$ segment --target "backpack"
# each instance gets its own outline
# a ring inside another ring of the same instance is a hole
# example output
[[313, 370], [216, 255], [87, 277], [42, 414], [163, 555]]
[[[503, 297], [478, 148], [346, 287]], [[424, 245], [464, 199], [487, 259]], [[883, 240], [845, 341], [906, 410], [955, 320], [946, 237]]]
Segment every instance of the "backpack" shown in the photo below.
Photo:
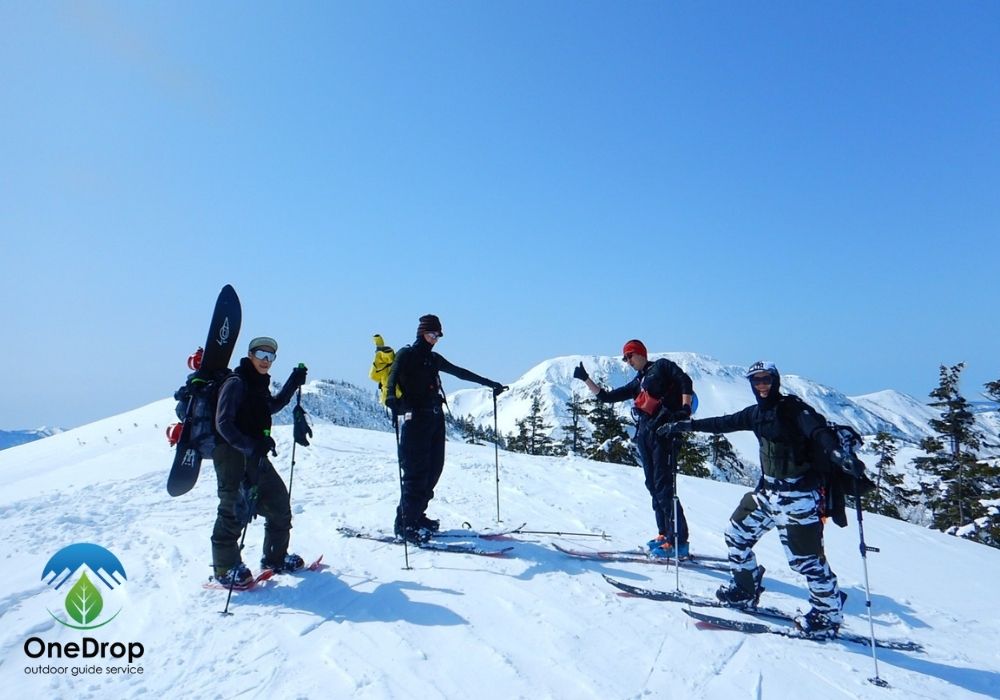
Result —
[[[804, 436], [802, 446], [803, 456], [811, 464], [824, 500], [821, 506], [821, 516], [832, 518], [839, 527], [847, 526], [846, 507], [846, 496], [859, 498], [873, 491], [877, 486], [866, 476], [864, 463], [855, 452], [864, 443], [861, 435], [851, 426], [832, 422], [824, 418], [825, 426], [816, 431], [812, 436]], [[782, 403], [787, 403], [790, 407], [799, 406], [823, 418], [817, 411], [797, 397], [790, 395], [783, 397]], [[833, 453], [836, 451], [847, 456], [847, 460]], [[846, 461], [851, 467], [844, 467]]]
[[[395, 352], [392, 347], [386, 345], [380, 334], [374, 334], [373, 339], [376, 349], [369, 375], [371, 379], [377, 382], [378, 386], [380, 403], [385, 406], [387, 398], [388, 381], [395, 359]], [[401, 389], [397, 386], [395, 392], [397, 399], [402, 396]]]
[[216, 442], [215, 418], [219, 391], [223, 383], [234, 373], [226, 367], [211, 372], [207, 372], [200, 369], [188, 375], [186, 382], [175, 392], [174, 397], [177, 401], [176, 413], [183, 427], [179, 430], [168, 429], [168, 440], [172, 446], [183, 440], [185, 448], [192, 447], [198, 451], [202, 458], [211, 458]]

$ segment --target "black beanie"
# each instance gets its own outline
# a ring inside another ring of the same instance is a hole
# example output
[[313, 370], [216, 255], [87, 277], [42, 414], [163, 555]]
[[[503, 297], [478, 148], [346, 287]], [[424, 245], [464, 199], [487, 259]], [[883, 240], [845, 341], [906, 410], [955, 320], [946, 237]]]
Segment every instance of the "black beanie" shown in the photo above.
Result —
[[442, 336], [443, 336], [441, 323], [438, 317], [432, 314], [420, 316], [417, 331], [417, 336], [419, 337], [428, 332], [435, 332]]

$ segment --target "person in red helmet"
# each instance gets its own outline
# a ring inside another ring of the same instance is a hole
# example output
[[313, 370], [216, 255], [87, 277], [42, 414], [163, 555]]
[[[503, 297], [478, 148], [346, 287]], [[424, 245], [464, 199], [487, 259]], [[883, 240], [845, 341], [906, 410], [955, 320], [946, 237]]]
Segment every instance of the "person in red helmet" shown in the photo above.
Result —
[[[646, 487], [650, 494], [657, 527], [657, 535], [647, 543], [652, 555], [658, 557], [685, 557], [689, 555], [688, 526], [682, 505], [675, 497], [675, 473], [680, 442], [672, 436], [658, 437], [655, 429], [663, 422], [683, 420], [690, 417], [693, 392], [692, 381], [680, 366], [665, 357], [649, 362], [647, 348], [639, 339], [631, 339], [624, 344], [622, 360], [638, 373], [628, 384], [611, 390], [606, 390], [591, 380], [582, 362], [574, 371], [574, 378], [584, 381], [597, 400], [609, 403], [634, 400], [632, 412], [637, 425], [634, 440], [644, 471]], [[676, 500], [676, 524], [674, 514]]]

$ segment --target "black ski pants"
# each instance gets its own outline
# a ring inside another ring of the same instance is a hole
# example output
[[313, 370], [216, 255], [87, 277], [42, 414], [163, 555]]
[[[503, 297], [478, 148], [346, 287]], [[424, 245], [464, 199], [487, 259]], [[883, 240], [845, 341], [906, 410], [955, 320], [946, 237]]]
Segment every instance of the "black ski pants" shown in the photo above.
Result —
[[283, 481], [269, 460], [264, 458], [258, 462], [220, 440], [212, 455], [218, 482], [219, 504], [212, 539], [213, 566], [217, 575], [223, 575], [241, 561], [239, 543], [245, 523], [236, 516], [242, 499], [239, 486], [246, 481], [249, 486], [256, 485], [258, 497], [255, 512], [265, 517], [265, 530], [262, 560], [265, 566], [278, 566], [284, 563], [290, 537], [291, 515], [288, 491]]
[[[679, 445], [671, 438], [662, 438], [657, 436], [650, 421], [640, 421], [635, 436], [635, 442], [644, 471], [646, 487], [651, 497], [658, 533], [665, 536], [672, 542], [674, 537], [673, 506], [676, 462]], [[677, 543], [682, 544], [688, 542], [688, 527], [683, 508], [678, 498], [677, 505]]]
[[402, 517], [407, 526], [413, 527], [425, 513], [443, 470], [445, 454], [445, 426], [444, 415], [440, 408], [414, 411], [401, 424], [398, 457], [402, 473], [401, 484], [401, 496], [397, 517]]

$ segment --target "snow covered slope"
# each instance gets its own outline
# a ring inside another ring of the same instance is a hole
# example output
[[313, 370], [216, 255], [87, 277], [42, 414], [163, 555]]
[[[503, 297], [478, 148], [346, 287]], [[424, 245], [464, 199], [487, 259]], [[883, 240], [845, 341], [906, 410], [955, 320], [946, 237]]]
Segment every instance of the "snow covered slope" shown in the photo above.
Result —
[[[818, 643], [698, 629], [677, 605], [620, 597], [600, 576], [603, 572], [642, 586], [671, 589], [674, 572], [646, 564], [600, 564], [568, 559], [551, 549], [551, 542], [578, 547], [629, 548], [649, 538], [653, 522], [639, 469], [579, 460], [500, 453], [500, 510], [506, 524], [528, 523], [531, 529], [610, 534], [611, 540], [524, 534], [506, 559], [410, 551], [411, 570], [404, 569], [402, 548], [340, 537], [336, 526], [389, 527], [399, 491], [393, 434], [316, 423], [313, 445], [295, 452], [292, 548], [308, 558], [324, 553], [326, 569], [277, 579], [259, 590], [233, 594], [230, 617], [219, 616], [227, 594], [200, 587], [209, 573], [209, 540], [217, 502], [211, 462], [193, 492], [172, 500], [164, 489], [170, 454], [162, 430], [172, 419], [173, 401], [165, 401], [0, 453], [0, 513], [4, 522], [5, 587], [0, 597], [0, 681], [8, 697], [97, 698], [177, 697], [190, 698], [496, 698], [719, 698], [979, 698], [1000, 696], [1000, 629], [996, 626], [1000, 551], [878, 516], [865, 517], [866, 539], [882, 551], [869, 556], [876, 633], [882, 637], [906, 637], [926, 645], [926, 654], [880, 651], [879, 668], [892, 690], [871, 686], [872, 658], [868, 649], [840, 642]], [[128, 575], [120, 615], [103, 627], [85, 632], [64, 627], [51, 617], [62, 596], [41, 582], [44, 565], [55, 551], [79, 541], [99, 544], [117, 555]], [[449, 443], [447, 465], [430, 512], [447, 526], [493, 526], [497, 507], [493, 448]], [[744, 490], [735, 486], [681, 476], [679, 490], [690, 520], [694, 550], [724, 554], [722, 528]], [[89, 638], [110, 642], [141, 642], [145, 653], [130, 665], [143, 674], [71, 676], [73, 668], [126, 666], [124, 660], [75, 658], [31, 659], [23, 648], [31, 637], [63, 645]], [[829, 557], [847, 594], [848, 627], [867, 632], [856, 522], [846, 529], [831, 528], [826, 536]], [[776, 535], [770, 534], [757, 548], [767, 570], [765, 602], [791, 609], [807, 605], [802, 581], [788, 569]], [[679, 585], [690, 593], [711, 594], [724, 575], [684, 570]], [[258, 519], [249, 528], [244, 559], [256, 569], [264, 529]], [[290, 427], [278, 427], [278, 470], [289, 479]], [[38, 673], [45, 666], [65, 674]]]

